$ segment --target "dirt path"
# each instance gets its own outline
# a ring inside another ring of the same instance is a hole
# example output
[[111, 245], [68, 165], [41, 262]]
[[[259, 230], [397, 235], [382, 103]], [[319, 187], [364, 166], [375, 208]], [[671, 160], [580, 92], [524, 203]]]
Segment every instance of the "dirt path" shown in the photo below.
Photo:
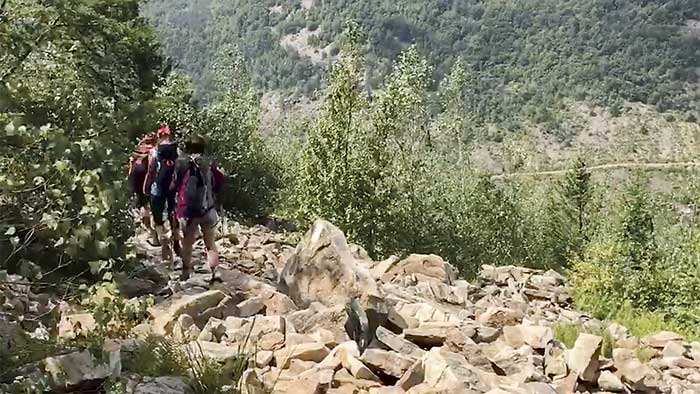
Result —
[[[700, 167], [700, 162], [681, 162], [659, 163], [653, 163], [626, 162], [622, 163], [614, 163], [592, 166], [587, 168], [589, 172], [598, 171], [605, 171], [623, 169], [661, 170], [668, 169], [679, 169]], [[569, 170], [565, 169], [563, 170], [558, 170], [535, 172], [520, 172], [504, 174], [500, 174], [491, 176], [492, 180], [501, 179], [508, 179], [520, 177], [556, 176], [560, 176], [566, 174]]]

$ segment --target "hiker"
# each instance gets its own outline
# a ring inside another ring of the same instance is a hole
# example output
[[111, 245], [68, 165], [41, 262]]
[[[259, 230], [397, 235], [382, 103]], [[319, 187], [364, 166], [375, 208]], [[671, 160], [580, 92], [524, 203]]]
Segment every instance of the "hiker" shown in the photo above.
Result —
[[181, 252], [182, 264], [183, 264], [181, 280], [187, 280], [193, 271], [192, 257], [193, 245], [200, 229], [207, 251], [207, 262], [212, 274], [212, 281], [215, 277], [215, 270], [219, 263], [219, 256], [216, 244], [216, 228], [219, 221], [219, 217], [216, 207], [216, 197], [222, 189], [224, 178], [224, 174], [217, 166], [215, 162], [204, 155], [207, 144], [205, 138], [200, 135], [192, 135], [185, 144], [186, 157], [178, 161], [175, 179], [175, 187], [177, 191], [177, 214], [183, 233], [183, 240]]
[[159, 246], [159, 241], [150, 217], [150, 211], [148, 195], [144, 193], [144, 186], [148, 171], [149, 155], [156, 142], [156, 137], [154, 133], [149, 133], [140, 140], [138, 145], [133, 150], [129, 160], [128, 175], [128, 185], [136, 208], [139, 212], [141, 223], [150, 233], [149, 243], [155, 246]]
[[[162, 261], [172, 268], [173, 264], [173, 249], [179, 256], [180, 250], [177, 221], [175, 215], [175, 191], [172, 187], [175, 171], [175, 164], [180, 154], [177, 143], [173, 139], [172, 133], [168, 126], [163, 126], [157, 130], [158, 145], [150, 151], [148, 171], [144, 188], [144, 194], [150, 195], [150, 205], [156, 232], [161, 245]], [[164, 214], [167, 214], [171, 235], [169, 236], [165, 226]]]

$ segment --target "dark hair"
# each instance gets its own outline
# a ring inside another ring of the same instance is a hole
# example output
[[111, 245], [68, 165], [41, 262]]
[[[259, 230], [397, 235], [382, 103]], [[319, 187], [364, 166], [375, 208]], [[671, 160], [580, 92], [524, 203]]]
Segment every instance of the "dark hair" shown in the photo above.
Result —
[[206, 138], [198, 134], [194, 134], [189, 137], [185, 144], [185, 148], [188, 153], [193, 154], [201, 154], [205, 151], [207, 144]]

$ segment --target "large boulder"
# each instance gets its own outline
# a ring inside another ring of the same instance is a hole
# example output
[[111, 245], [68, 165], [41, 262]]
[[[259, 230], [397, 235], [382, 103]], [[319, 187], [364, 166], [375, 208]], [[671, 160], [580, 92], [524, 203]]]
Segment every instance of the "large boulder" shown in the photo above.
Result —
[[313, 302], [319, 302], [328, 306], [345, 305], [355, 298], [361, 299], [363, 306], [373, 305], [383, 298], [380, 290], [369, 269], [363, 264], [359, 264], [349, 247], [345, 237], [341, 230], [325, 220], [317, 220], [298, 246], [295, 252], [285, 265], [280, 276], [279, 287], [282, 292], [286, 294], [299, 306], [305, 308]]

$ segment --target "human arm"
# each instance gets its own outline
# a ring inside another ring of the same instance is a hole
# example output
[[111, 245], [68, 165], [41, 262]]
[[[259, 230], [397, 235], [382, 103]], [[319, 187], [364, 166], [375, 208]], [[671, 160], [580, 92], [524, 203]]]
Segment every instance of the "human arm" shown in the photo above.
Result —
[[153, 154], [149, 152], [148, 157], [148, 168], [145, 180], [143, 186], [143, 193], [146, 195], [150, 195], [151, 186], [154, 180], [155, 175], [155, 171], [156, 161]]

